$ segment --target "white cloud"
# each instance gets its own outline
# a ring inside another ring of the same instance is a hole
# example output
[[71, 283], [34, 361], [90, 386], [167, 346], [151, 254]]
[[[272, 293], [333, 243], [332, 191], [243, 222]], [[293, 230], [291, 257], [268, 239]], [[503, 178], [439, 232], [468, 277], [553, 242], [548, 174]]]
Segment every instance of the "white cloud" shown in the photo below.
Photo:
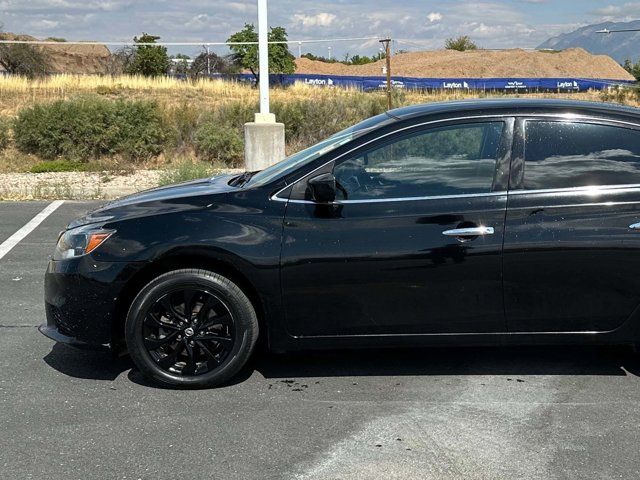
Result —
[[45, 19], [41, 19], [39, 20], [35, 20], [29, 23], [29, 24], [31, 28], [42, 29], [52, 29], [57, 27], [61, 24], [60, 23], [59, 21], [54, 21]]
[[252, 4], [236, 2], [230, 2], [226, 4], [227, 7], [237, 12], [244, 13], [250, 12], [254, 12], [256, 10], [256, 6]]
[[441, 21], [443, 19], [443, 15], [441, 13], [437, 12], [432, 12], [427, 15], [427, 17], [428, 21], [432, 23]]
[[638, 16], [640, 16], [640, 2], [628, 2], [621, 5], [615, 5], [611, 4], [601, 7], [589, 12], [592, 15], [600, 17], [602, 20], [613, 21], [624, 21], [637, 20]]
[[133, 5], [133, 0], [85, 0], [31, 0], [27, 1], [13, 0], [2, 0], [0, 3], [0, 12], [30, 12], [34, 13], [41, 12], [47, 13], [87, 11], [95, 11], [114, 12]]
[[194, 16], [183, 25], [190, 29], [196, 29], [203, 28], [210, 24], [213, 20], [209, 15], [205, 14], [199, 14]]
[[292, 18], [294, 22], [302, 24], [303, 27], [315, 27], [313, 26], [328, 27], [333, 24], [337, 17], [335, 14], [324, 12], [313, 15], [295, 14]]

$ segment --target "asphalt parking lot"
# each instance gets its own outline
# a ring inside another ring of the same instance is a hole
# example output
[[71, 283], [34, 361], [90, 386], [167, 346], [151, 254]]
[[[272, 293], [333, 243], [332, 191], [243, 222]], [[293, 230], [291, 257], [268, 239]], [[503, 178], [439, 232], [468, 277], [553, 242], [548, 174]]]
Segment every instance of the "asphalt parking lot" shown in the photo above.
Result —
[[[498, 348], [306, 354], [293, 356], [257, 355], [251, 367], [233, 384], [216, 390], [182, 391], [158, 388], [147, 383], [125, 358], [114, 362], [108, 354], [73, 350], [45, 339], [35, 328], [44, 320], [42, 276], [58, 233], [70, 219], [97, 205], [90, 202], [65, 202], [0, 260], [0, 477], [4, 479], [148, 479], [154, 478], [261, 479], [393, 479], [640, 478], [640, 359], [624, 348]], [[0, 245], [48, 205], [49, 201], [24, 203], [0, 203]]]

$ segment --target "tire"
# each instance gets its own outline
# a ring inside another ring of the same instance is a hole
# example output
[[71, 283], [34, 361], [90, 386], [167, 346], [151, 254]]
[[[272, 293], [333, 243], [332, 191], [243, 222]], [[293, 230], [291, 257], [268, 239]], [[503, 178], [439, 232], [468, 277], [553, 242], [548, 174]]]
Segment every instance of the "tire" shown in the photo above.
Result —
[[183, 269], [162, 274], [145, 286], [134, 299], [128, 313], [125, 328], [125, 337], [129, 353], [134, 363], [145, 376], [163, 385], [185, 388], [202, 388], [219, 386], [233, 378], [248, 361], [254, 350], [259, 333], [257, 317], [252, 303], [240, 288], [227, 278], [210, 271], [194, 269]]

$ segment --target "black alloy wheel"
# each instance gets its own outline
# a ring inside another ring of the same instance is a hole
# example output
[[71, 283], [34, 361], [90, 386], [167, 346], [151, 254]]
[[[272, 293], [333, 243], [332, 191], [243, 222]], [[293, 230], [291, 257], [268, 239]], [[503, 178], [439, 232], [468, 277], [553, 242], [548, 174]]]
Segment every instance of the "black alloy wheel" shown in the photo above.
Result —
[[129, 312], [126, 327], [126, 340], [132, 359], [145, 375], [164, 384], [191, 387], [215, 386], [225, 382], [239, 371], [251, 355], [258, 336], [258, 327], [255, 311], [250, 301], [242, 291], [228, 279], [212, 272], [200, 270], [179, 270], [162, 275], [143, 288], [134, 301]]
[[185, 288], [167, 294], [157, 300], [148, 311], [143, 322], [143, 334], [144, 344], [148, 352], [161, 368], [166, 371], [183, 375], [201, 375], [218, 367], [230, 353], [235, 337], [235, 329], [232, 314], [220, 299], [207, 290], [192, 288]]

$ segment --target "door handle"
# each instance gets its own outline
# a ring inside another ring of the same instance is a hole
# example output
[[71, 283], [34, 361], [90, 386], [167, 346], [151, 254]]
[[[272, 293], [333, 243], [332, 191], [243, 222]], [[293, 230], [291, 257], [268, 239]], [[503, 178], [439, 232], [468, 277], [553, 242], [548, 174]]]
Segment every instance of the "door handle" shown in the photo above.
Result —
[[472, 237], [489, 235], [493, 235], [495, 232], [493, 227], [479, 226], [481, 227], [468, 228], [464, 228], [448, 230], [444, 231], [443, 235], [447, 236], [458, 237]]

